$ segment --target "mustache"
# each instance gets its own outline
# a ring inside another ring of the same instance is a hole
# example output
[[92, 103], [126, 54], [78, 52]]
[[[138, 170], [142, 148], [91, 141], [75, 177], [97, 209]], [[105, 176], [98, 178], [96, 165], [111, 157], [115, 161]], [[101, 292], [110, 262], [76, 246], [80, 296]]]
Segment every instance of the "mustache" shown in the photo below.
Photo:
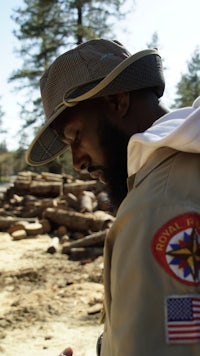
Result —
[[105, 170], [102, 166], [98, 165], [94, 166], [91, 166], [87, 168], [87, 171], [90, 173], [92, 173], [96, 171], [100, 171], [98, 170], [104, 171]]
[[88, 167], [88, 172], [92, 178], [96, 179], [105, 184], [107, 179], [106, 178], [105, 168], [99, 165], [95, 166], [92, 166]]

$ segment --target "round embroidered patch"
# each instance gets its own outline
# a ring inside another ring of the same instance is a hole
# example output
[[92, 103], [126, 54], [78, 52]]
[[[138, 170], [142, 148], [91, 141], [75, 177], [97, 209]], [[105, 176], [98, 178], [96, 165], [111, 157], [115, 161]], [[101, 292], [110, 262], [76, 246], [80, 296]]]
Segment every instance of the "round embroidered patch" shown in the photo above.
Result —
[[200, 285], [200, 215], [195, 213], [187, 213], [174, 218], [162, 226], [155, 235], [152, 241], [152, 251], [154, 256], [159, 263], [169, 274], [183, 283], [189, 285]]

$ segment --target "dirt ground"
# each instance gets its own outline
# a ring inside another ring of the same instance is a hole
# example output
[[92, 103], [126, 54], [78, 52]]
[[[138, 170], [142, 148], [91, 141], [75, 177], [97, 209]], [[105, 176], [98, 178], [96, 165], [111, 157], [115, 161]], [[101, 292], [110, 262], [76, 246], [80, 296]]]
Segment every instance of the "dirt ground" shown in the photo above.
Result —
[[100, 321], [100, 312], [93, 313], [93, 308], [100, 309], [102, 305], [103, 297], [102, 277], [103, 261], [102, 256], [92, 262], [85, 263], [77, 261], [70, 261], [67, 256], [58, 252], [52, 255], [46, 252], [51, 238], [47, 234], [14, 242], [8, 233], [0, 233], [0, 354], [7, 356], [18, 355], [41, 356], [45, 355], [56, 356], [67, 346], [73, 347], [74, 356], [95, 356], [96, 350], [96, 340], [102, 328]]

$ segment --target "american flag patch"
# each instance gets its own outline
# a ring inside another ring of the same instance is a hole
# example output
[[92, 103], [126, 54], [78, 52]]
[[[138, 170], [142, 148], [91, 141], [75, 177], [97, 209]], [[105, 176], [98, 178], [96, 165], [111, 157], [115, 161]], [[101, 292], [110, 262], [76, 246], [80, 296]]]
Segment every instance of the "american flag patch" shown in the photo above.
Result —
[[200, 296], [196, 295], [186, 295], [182, 296], [167, 296], [165, 303], [166, 329], [167, 343], [189, 343], [200, 342]]

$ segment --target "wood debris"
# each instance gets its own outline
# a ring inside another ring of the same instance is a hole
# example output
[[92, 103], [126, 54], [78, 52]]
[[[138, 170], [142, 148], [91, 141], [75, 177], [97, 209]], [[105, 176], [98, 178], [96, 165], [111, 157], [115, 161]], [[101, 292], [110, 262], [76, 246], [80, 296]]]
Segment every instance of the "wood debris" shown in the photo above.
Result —
[[102, 255], [105, 237], [115, 218], [111, 206], [110, 201], [102, 183], [95, 180], [85, 179], [77, 179], [71, 176], [44, 172], [39, 174], [32, 172], [19, 172], [13, 185], [8, 189], [0, 200], [0, 231], [8, 231], [13, 240], [36, 237], [42, 234], [48, 234], [51, 238], [50, 244], [47, 248], [47, 252], [52, 254], [59, 252], [68, 255], [70, 259], [78, 260], [93, 259]]

